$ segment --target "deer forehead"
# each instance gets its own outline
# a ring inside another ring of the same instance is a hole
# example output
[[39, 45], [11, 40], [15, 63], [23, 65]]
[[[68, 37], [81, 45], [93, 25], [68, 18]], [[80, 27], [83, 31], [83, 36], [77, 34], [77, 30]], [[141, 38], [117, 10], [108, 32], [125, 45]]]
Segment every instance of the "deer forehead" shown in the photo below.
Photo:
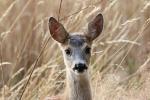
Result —
[[70, 35], [69, 36], [67, 41], [64, 45], [63, 43], [63, 48], [73, 47], [74, 48], [83, 48], [87, 46], [91, 46], [91, 43], [90, 42], [84, 35], [80, 34], [72, 34]]
[[68, 40], [68, 44], [73, 47], [81, 47], [86, 44], [86, 38], [82, 36], [78, 35], [74, 35], [70, 36]]

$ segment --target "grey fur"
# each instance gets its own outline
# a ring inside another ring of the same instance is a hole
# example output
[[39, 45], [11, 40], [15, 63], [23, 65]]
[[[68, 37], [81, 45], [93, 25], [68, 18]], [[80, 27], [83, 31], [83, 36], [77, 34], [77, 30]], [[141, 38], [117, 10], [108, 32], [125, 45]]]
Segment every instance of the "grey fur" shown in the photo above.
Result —
[[[92, 96], [91, 91], [90, 82], [88, 74], [88, 70], [84, 71], [81, 73], [76, 72], [76, 70], [73, 70], [76, 64], [77, 64], [81, 63], [85, 65], [86, 63], [87, 68], [89, 67], [90, 57], [91, 55], [92, 54], [84, 52], [86, 51], [86, 47], [91, 47], [92, 41], [100, 35], [102, 31], [103, 27], [103, 18], [102, 14], [98, 14], [88, 25], [88, 32], [87, 32], [83, 35], [69, 35], [61, 23], [57, 22], [57, 20], [51, 17], [49, 21], [49, 27], [50, 33], [53, 39], [57, 41], [63, 53], [64, 61], [66, 66], [67, 84], [67, 92], [65, 100], [92, 100]], [[69, 54], [67, 54], [66, 50], [69, 51]], [[84, 67], [79, 67], [82, 68]]]
[[73, 35], [69, 37], [69, 44], [75, 47], [81, 47], [85, 42], [85, 38], [80, 36], [81, 35]]

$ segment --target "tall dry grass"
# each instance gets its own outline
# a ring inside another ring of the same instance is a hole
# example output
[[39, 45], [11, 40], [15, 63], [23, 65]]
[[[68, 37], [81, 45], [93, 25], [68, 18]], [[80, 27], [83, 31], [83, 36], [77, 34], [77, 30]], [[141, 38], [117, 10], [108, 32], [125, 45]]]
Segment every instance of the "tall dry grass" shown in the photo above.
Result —
[[[48, 19], [51, 15], [56, 18], [60, 17], [61, 22], [69, 32], [81, 31], [85, 31], [87, 23], [98, 13], [102, 13], [104, 16], [104, 29], [102, 35], [93, 43], [93, 51], [90, 69], [91, 67], [90, 75], [92, 83], [92, 92], [94, 100], [150, 100], [150, 76], [149, 72], [150, 62], [150, 1], [148, 0], [77, 0], [63, 0], [61, 10], [59, 15], [59, 10], [60, 0], [0, 0], [0, 71], [0, 100], [18, 100], [29, 77], [33, 67], [36, 67], [22, 97], [23, 100], [43, 100], [44, 97], [60, 94], [64, 91], [65, 83], [65, 68], [60, 50], [57, 45], [52, 39], [48, 40], [50, 36], [48, 28]], [[48, 42], [45, 48], [44, 47], [47, 41]]]

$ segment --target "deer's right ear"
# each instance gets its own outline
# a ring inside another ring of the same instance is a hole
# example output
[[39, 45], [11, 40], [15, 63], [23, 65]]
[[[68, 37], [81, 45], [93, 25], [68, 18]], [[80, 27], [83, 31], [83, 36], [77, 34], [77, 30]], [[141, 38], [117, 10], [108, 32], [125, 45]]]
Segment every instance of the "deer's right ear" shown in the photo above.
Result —
[[49, 22], [49, 30], [51, 35], [53, 39], [60, 43], [64, 43], [67, 39], [68, 35], [69, 35], [61, 23], [59, 23], [55, 18], [51, 17], [50, 17]]

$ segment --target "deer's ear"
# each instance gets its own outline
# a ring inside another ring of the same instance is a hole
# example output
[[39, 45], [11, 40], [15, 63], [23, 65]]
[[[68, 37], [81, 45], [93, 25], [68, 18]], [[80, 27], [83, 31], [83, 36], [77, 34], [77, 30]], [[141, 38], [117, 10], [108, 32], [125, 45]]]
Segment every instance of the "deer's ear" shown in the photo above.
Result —
[[55, 18], [51, 17], [50, 16], [49, 23], [49, 30], [51, 35], [53, 39], [60, 43], [64, 43], [67, 39], [68, 35], [67, 31], [65, 29], [62, 24], [58, 22]]
[[87, 36], [91, 41], [92, 39], [92, 41], [100, 35], [103, 29], [103, 18], [102, 14], [98, 14], [88, 25], [88, 29]]

